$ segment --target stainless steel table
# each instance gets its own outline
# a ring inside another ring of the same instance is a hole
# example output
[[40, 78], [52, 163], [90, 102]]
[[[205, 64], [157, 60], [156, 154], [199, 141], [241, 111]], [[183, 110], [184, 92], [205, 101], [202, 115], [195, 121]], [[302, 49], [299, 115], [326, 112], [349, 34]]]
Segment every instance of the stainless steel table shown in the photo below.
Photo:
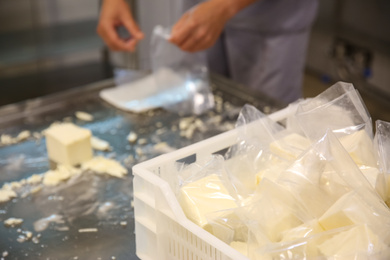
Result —
[[[0, 108], [0, 134], [9, 134], [14, 136], [23, 130], [39, 133], [55, 121], [70, 120], [76, 124], [90, 129], [93, 135], [110, 142], [112, 150], [107, 152], [95, 151], [95, 155], [101, 155], [119, 160], [129, 171], [128, 177], [121, 179], [86, 172], [55, 187], [41, 187], [39, 191], [32, 193], [30, 185], [25, 185], [18, 191], [19, 197], [0, 205], [0, 223], [11, 217], [21, 218], [25, 221], [18, 227], [6, 227], [0, 224], [0, 259], [3, 253], [6, 259], [138, 259], [135, 254], [135, 240], [132, 202], [132, 180], [131, 167], [139, 162], [152, 158], [173, 149], [180, 148], [228, 130], [233, 127], [242, 106], [247, 102], [267, 113], [280, 109], [283, 105], [262, 95], [251, 93], [243, 87], [217, 75], [211, 75], [212, 89], [219, 101], [225, 101], [221, 111], [216, 109], [198, 117], [205, 126], [190, 136], [183, 136], [178, 126], [182, 117], [159, 109], [142, 114], [134, 114], [118, 110], [101, 100], [98, 95], [99, 91], [114, 85], [114, 80], [104, 81], [53, 95], [6, 106]], [[31, 138], [19, 143], [0, 147], [0, 186], [7, 182], [19, 181], [35, 174], [42, 173], [50, 169], [44, 139]], [[93, 122], [84, 122], [74, 116], [75, 112], [82, 110], [95, 116]], [[138, 134], [138, 140], [145, 139], [146, 143], [131, 144], [125, 139], [131, 130]], [[168, 143], [168, 149], [156, 149], [155, 145], [162, 142]]]

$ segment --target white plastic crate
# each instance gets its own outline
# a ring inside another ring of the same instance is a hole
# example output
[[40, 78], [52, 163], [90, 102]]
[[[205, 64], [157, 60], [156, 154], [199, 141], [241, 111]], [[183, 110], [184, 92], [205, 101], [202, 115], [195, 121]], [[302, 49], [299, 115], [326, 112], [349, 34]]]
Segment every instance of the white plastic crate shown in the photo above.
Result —
[[[134, 166], [133, 172], [135, 224], [136, 242], [136, 255], [143, 260], [250, 260], [231, 247], [189, 220], [186, 217], [171, 187], [172, 183], [168, 183], [170, 170], [175, 163], [184, 159], [195, 161], [202, 161], [217, 152], [226, 149], [237, 142], [237, 132], [235, 129], [213, 137], [167, 154], [162, 155]], [[282, 121], [292, 109], [285, 108], [269, 116], [275, 121]]]

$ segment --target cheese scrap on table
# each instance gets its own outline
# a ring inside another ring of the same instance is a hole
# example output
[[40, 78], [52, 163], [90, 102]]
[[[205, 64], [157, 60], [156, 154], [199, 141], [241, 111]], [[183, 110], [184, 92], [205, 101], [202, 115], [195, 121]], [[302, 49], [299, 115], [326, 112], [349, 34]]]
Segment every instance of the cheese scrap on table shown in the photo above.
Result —
[[76, 117], [81, 120], [86, 121], [93, 121], [94, 117], [90, 114], [82, 111], [77, 111], [75, 114]]
[[6, 145], [13, 144], [14, 142], [13, 138], [12, 137], [12, 136], [6, 134], [2, 134], [0, 138], [0, 142], [4, 145]]
[[46, 145], [48, 153], [49, 158], [55, 162], [61, 164], [74, 166], [82, 163], [91, 159], [93, 154], [91, 143], [91, 130], [79, 127], [71, 123], [63, 123], [54, 125], [45, 130], [46, 141]]
[[27, 139], [31, 136], [31, 132], [27, 130], [23, 130], [25, 131], [20, 132], [15, 139], [16, 139], [17, 142], [19, 142], [23, 141]]
[[73, 176], [81, 173], [81, 170], [67, 165], [58, 165], [56, 169], [55, 170], [51, 170], [45, 173], [43, 179], [43, 184], [47, 186], [55, 186], [62, 182], [67, 180]]
[[9, 218], [4, 221], [4, 225], [7, 227], [13, 227], [21, 225], [23, 223], [23, 219], [19, 218], [15, 218], [11, 217], [12, 218]]
[[86, 170], [90, 170], [95, 172], [99, 174], [103, 174], [105, 173], [112, 176], [120, 178], [122, 178], [128, 173], [127, 169], [123, 167], [120, 163], [112, 159], [105, 158], [100, 156], [98, 156], [86, 162], [85, 162], [81, 165], [81, 169]]
[[136, 133], [134, 132], [130, 132], [128, 136], [127, 135], [127, 140], [131, 143], [135, 143], [135, 141], [136, 141], [138, 137]]
[[93, 149], [102, 151], [106, 151], [111, 150], [111, 148], [110, 143], [97, 137], [93, 136], [91, 138], [91, 144]]
[[9, 189], [2, 188], [1, 190], [0, 188], [0, 203], [8, 202], [10, 199], [18, 197], [17, 196], [17, 195], [13, 190]]

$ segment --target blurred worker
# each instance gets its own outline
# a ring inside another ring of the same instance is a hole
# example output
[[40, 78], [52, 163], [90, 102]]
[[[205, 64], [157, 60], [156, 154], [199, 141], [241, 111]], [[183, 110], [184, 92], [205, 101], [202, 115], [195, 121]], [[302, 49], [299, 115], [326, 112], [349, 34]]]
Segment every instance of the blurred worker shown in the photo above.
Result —
[[[294, 101], [302, 96], [302, 83], [306, 52], [311, 25], [315, 17], [318, 4], [317, 0], [210, 0], [206, 1], [194, 0], [184, 0], [187, 10], [173, 27], [170, 41], [185, 51], [194, 52], [207, 49], [209, 70], [230, 77], [235, 81], [286, 103]], [[104, 0], [97, 31], [106, 43], [112, 50], [133, 51], [138, 41], [142, 39], [143, 34], [132, 17], [129, 7], [124, 0]], [[119, 25], [124, 25], [134, 37], [126, 43], [116, 35], [115, 28]]]

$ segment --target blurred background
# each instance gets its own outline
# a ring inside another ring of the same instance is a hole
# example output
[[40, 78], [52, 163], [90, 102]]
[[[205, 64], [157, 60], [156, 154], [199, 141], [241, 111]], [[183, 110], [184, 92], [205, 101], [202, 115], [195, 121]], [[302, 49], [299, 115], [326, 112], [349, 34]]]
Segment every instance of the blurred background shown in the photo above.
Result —
[[[118, 70], [150, 70], [149, 47], [151, 31], [156, 24], [170, 27], [178, 18], [179, 0], [133, 0], [129, 2], [140, 25], [146, 36], [134, 54], [126, 53], [115, 53], [108, 51], [96, 33], [100, 2], [96, 0], [0, 0], [0, 106], [33, 98], [115, 77]], [[373, 118], [390, 121], [390, 0], [320, 0], [317, 18], [311, 34], [306, 60], [306, 74], [304, 84], [304, 91], [306, 98], [317, 95], [336, 81], [341, 80], [353, 83], [359, 90]]]

